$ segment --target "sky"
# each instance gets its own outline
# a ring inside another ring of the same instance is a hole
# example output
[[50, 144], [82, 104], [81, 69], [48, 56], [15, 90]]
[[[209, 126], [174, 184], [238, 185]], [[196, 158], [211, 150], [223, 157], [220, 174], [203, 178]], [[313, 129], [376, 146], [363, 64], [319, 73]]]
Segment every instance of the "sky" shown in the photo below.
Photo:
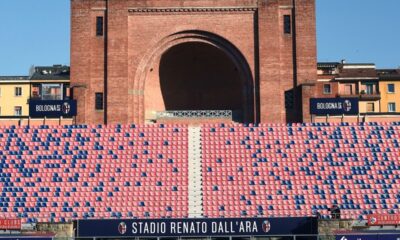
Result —
[[348, 62], [361, 63], [359, 62], [375, 63], [378, 68], [395, 68], [400, 67], [400, 0], [316, 0], [317, 4], [317, 31], [318, 61], [339, 61], [344, 59]]
[[[367, 62], [376, 63], [378, 68], [395, 68], [400, 67], [400, 16], [398, 12], [400, 8], [400, 0], [316, 0], [317, 5], [317, 31], [318, 61], [339, 61], [343, 59], [353, 63]], [[62, 64], [69, 65], [70, 37], [70, 13], [69, 0], [0, 0], [0, 75], [27, 75], [32, 65], [41, 66], [45, 65]]]

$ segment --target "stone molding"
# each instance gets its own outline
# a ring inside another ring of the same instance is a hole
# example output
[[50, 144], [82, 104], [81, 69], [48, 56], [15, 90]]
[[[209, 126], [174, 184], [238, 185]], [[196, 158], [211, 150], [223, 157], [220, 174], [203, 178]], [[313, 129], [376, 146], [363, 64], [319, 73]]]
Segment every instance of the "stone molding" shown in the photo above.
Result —
[[159, 8], [155, 8], [151, 7], [149, 8], [129, 8], [129, 13], [134, 14], [166, 14], [193, 13], [206, 13], [215, 12], [220, 13], [249, 12], [253, 12], [257, 11], [258, 7], [202, 7], [181, 7]]

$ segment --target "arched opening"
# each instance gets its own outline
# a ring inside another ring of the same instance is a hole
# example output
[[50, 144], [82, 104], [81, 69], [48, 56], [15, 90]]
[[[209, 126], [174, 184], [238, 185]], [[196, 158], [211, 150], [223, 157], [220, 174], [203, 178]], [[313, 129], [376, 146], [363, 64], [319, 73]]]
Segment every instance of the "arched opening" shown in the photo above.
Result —
[[186, 42], [174, 46], [169, 49], [161, 56], [159, 68], [159, 73], [161, 92], [164, 103], [165, 110], [232, 110], [234, 113], [234, 120], [239, 121], [243, 121], [244, 108], [246, 107], [246, 83], [240, 68], [226, 52], [210, 44], [202, 42]]

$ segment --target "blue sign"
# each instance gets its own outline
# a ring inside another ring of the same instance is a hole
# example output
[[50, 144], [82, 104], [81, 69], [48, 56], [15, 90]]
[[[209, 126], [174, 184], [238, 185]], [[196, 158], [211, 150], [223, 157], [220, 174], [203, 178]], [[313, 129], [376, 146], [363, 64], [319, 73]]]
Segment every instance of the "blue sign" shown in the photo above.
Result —
[[364, 234], [350, 234], [336, 235], [336, 240], [399, 240], [400, 238], [400, 233], [396, 234], [381, 234], [373, 233], [375, 234], [366, 233]]
[[355, 115], [359, 113], [359, 102], [358, 98], [313, 98], [311, 99], [310, 100], [310, 112], [311, 114], [322, 115], [328, 115], [326, 114], [335, 115], [350, 114]]
[[76, 100], [29, 100], [29, 117], [36, 117], [41, 118], [46, 117], [51, 118], [68, 117], [72, 117], [77, 115], [77, 104]]
[[111, 237], [115, 238], [134, 237], [174, 237], [183, 236], [190, 237], [213, 236], [257, 236], [280, 235], [305, 234], [318, 234], [317, 222], [317, 218], [238, 218], [202, 219], [147, 219], [141, 220], [137, 219], [123, 220], [78, 220], [76, 228], [76, 237]]

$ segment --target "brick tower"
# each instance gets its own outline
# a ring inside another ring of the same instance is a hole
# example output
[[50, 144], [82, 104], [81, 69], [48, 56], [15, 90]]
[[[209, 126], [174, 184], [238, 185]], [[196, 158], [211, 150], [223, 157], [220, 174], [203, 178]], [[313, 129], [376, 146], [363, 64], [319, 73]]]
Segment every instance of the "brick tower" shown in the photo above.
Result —
[[287, 122], [302, 121], [303, 116], [300, 84], [316, 79], [315, 0], [164, 0], [71, 0], [71, 83], [73, 90], [73, 96], [78, 102], [78, 123], [142, 123], [149, 120], [154, 120], [157, 112], [180, 110], [231, 110], [237, 113], [238, 122]]

